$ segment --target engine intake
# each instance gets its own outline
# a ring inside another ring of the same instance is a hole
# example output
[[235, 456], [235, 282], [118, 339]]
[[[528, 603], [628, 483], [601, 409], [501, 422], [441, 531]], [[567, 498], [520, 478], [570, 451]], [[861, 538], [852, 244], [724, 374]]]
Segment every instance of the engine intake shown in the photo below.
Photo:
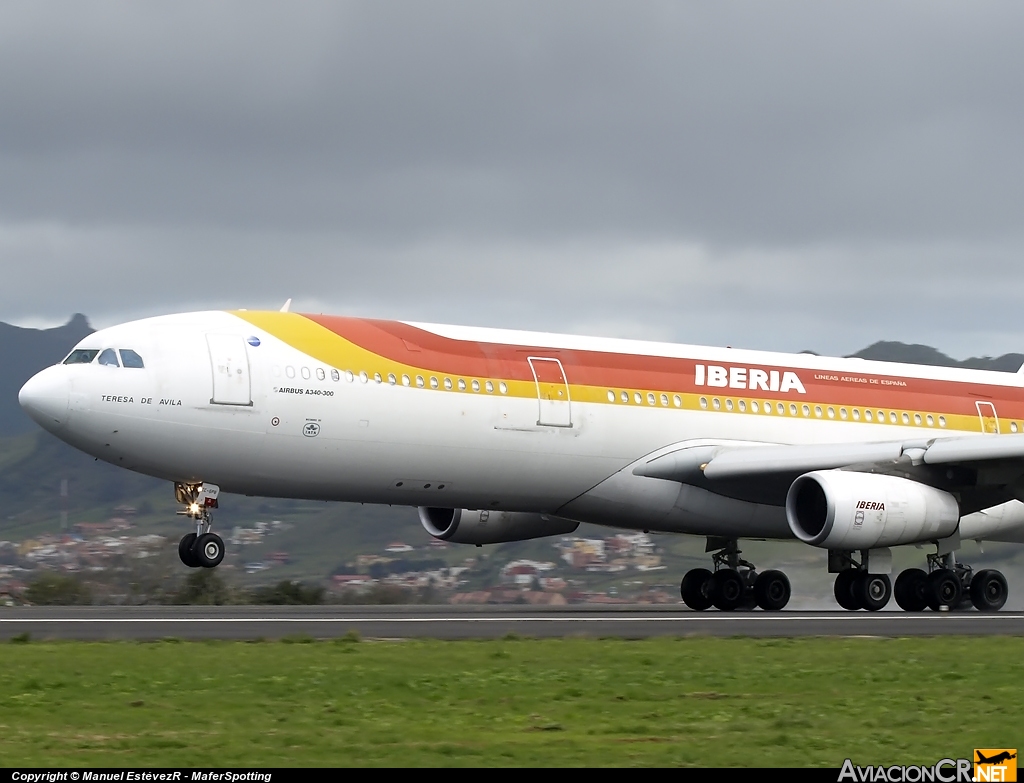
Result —
[[418, 507], [420, 522], [430, 535], [441, 540], [465, 544], [489, 544], [519, 541], [574, 532], [578, 526], [578, 522], [536, 513]]
[[960, 517], [958, 502], [948, 493], [914, 481], [897, 477], [827, 469], [806, 474], [794, 480], [787, 495], [786, 510], [790, 529], [798, 539], [814, 546], [832, 549], [868, 549], [929, 541], [947, 537], [955, 531]]

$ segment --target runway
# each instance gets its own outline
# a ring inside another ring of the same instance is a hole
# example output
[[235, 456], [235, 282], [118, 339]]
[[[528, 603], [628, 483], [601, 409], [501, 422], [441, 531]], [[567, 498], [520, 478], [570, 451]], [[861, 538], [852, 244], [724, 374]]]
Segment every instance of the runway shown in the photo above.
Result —
[[479, 607], [419, 606], [308, 606], [294, 607], [236, 606], [211, 607], [147, 606], [141, 607], [0, 607], [0, 641], [28, 633], [33, 640], [59, 639], [96, 640], [214, 639], [235, 640], [295, 637], [335, 638], [354, 631], [363, 639], [495, 639], [511, 634], [535, 638], [584, 637], [647, 638], [661, 636], [771, 637], [852, 636], [1024, 635], [1024, 612], [982, 614], [975, 612], [937, 613], [799, 611], [771, 613], [757, 611], [740, 613], [692, 612], [678, 606], [562, 607], [483, 606]]

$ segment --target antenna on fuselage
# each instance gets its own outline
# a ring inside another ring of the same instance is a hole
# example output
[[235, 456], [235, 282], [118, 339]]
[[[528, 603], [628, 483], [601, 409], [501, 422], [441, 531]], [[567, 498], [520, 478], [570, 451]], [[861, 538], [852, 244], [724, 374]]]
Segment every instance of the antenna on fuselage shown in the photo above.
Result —
[[285, 313], [290, 312], [290, 308], [292, 301], [290, 297], [280, 309], [280, 312]]

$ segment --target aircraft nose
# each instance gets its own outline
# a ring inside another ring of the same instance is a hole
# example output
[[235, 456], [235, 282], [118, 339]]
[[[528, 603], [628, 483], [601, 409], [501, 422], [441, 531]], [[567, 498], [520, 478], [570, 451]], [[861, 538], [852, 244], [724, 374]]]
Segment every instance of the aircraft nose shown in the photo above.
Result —
[[69, 380], [62, 364], [46, 369], [38, 373], [26, 382], [19, 392], [19, 403], [25, 412], [41, 426], [50, 431], [55, 431], [63, 426], [67, 421], [69, 404]]

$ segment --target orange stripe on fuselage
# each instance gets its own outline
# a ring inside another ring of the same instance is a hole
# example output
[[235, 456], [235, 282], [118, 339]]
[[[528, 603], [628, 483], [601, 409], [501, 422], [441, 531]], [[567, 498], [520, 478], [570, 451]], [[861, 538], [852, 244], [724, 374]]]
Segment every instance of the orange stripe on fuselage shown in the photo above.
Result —
[[526, 356], [559, 357], [570, 386], [585, 386], [727, 397], [731, 396], [826, 405], [940, 412], [955, 415], [977, 416], [976, 400], [993, 402], [1000, 418], [1024, 418], [1024, 391], [1016, 387], [854, 372], [840, 372], [773, 365], [744, 364], [735, 366], [796, 373], [806, 389], [806, 394], [695, 385], [695, 366], [715, 363], [702, 360], [456, 340], [399, 322], [320, 315], [304, 316], [366, 350], [390, 360], [423, 368], [423, 372], [472, 377], [534, 381]]

